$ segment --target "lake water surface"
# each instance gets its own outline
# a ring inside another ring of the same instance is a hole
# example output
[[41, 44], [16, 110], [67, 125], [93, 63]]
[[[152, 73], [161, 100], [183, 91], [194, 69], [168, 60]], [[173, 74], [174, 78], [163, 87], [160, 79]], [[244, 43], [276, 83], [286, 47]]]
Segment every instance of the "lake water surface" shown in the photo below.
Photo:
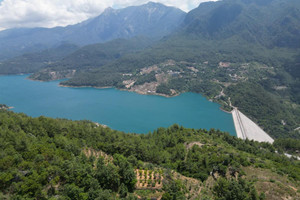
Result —
[[152, 131], [159, 127], [167, 127], [175, 123], [190, 128], [203, 128], [208, 129], [213, 128], [228, 132], [232, 135], [236, 135], [231, 114], [226, 113], [220, 110], [218, 104], [209, 101], [201, 95], [193, 93], [185, 93], [176, 97], [168, 98], [159, 96], [141, 95], [135, 93], [113, 89], [77, 88], [58, 87], [59, 81], [45, 82], [39, 82], [26, 79], [28, 75], [15, 75], [13, 76], [0, 76], [0, 103], [15, 107], [13, 111], [18, 112], [22, 112], [30, 116], [37, 117], [41, 115], [56, 118], [65, 118], [75, 120], [89, 120], [103, 124], [108, 125], [110, 128], [126, 132], [145, 133]]

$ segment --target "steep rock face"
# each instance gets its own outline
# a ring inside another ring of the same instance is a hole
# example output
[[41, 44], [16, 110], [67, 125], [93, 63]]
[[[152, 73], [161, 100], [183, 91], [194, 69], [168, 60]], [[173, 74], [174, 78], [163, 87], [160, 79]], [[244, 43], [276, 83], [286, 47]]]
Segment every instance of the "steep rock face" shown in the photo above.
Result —
[[186, 13], [174, 7], [169, 7], [162, 4], [149, 2], [151, 3], [139, 6], [134, 6], [116, 10], [111, 8], [106, 9], [102, 14], [97, 17], [90, 19], [78, 24], [65, 27], [47, 28], [23, 28], [6, 30], [0, 32], [0, 60], [20, 55], [23, 53], [34, 52], [54, 47], [66, 42], [78, 45], [85, 45], [109, 41], [118, 38], [130, 38], [136, 36], [144, 36], [156, 38], [160, 38], [170, 33], [180, 25], [184, 19]]

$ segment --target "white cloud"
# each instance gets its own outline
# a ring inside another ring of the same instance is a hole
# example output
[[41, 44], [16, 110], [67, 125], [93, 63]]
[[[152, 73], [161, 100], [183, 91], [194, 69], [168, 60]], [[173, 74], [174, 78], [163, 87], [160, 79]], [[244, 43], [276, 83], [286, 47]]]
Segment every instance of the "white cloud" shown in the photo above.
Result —
[[[122, 8], [133, 5], [142, 5], [150, 0], [4, 0], [0, 1], [0, 30], [18, 27], [47, 27], [64, 26], [77, 23], [100, 14], [106, 7]], [[155, 2], [160, 2], [169, 6], [174, 6], [186, 11], [188, 11], [198, 6], [202, 2], [210, 0], [152, 0]]]

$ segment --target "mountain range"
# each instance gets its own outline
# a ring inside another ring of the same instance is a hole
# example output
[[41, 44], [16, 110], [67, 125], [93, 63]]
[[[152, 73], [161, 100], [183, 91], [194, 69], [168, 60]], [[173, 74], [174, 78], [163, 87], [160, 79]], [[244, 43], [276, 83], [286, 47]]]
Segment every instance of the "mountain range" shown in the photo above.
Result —
[[122, 9], [118, 9], [108, 8], [101, 14], [98, 17], [92, 18], [78, 24], [65, 27], [45, 28], [24, 28], [4, 30], [0, 32], [0, 60], [6, 59], [20, 55], [23, 53], [35, 52], [47, 49], [48, 48], [54, 48], [63, 44], [67, 43], [81, 46], [85, 45], [98, 43], [120, 38], [130, 38], [136, 36], [144, 36], [159, 39], [170, 33], [179, 26], [184, 19], [186, 13], [179, 9], [172, 7], [168, 7], [162, 4], [150, 2], [140, 6], [133, 6]]

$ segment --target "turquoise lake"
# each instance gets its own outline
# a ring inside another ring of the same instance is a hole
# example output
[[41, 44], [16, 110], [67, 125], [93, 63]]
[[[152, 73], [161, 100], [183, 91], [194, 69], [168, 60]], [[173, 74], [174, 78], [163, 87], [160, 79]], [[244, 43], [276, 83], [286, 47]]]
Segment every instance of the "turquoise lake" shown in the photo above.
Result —
[[141, 95], [135, 93], [113, 89], [77, 88], [71, 88], [59, 87], [59, 81], [45, 82], [39, 82], [26, 79], [28, 75], [15, 75], [11, 76], [0, 76], [0, 103], [15, 107], [12, 110], [16, 112], [21, 112], [33, 117], [44, 116], [56, 118], [65, 118], [75, 120], [88, 120], [109, 126], [110, 128], [126, 132], [145, 133], [152, 131], [160, 127], [168, 127], [175, 123], [190, 128], [203, 128], [208, 129], [213, 128], [228, 132], [232, 135], [236, 134], [231, 114], [221, 111], [218, 104], [209, 101], [204, 97], [198, 94], [192, 93], [185, 93], [175, 97], [169, 98], [159, 96]]

